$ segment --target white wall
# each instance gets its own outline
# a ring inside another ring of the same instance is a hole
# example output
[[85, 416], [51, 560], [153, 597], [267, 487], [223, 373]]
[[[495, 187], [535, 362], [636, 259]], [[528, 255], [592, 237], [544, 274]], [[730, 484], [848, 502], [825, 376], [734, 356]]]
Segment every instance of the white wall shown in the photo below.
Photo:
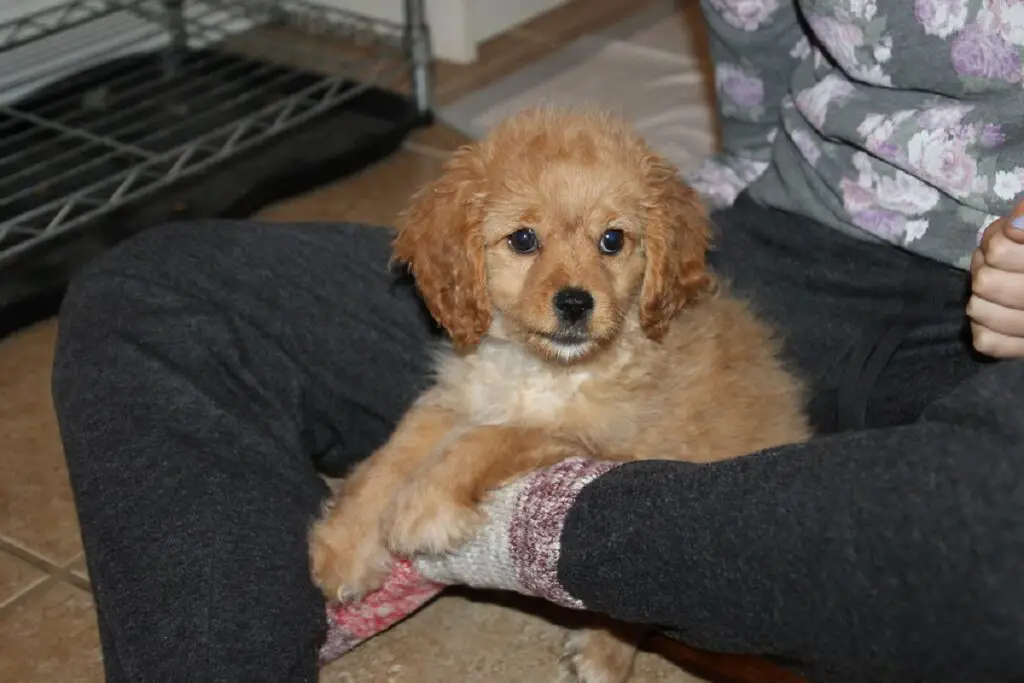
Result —
[[[129, 51], [151, 49], [163, 43], [166, 36], [151, 24], [124, 13], [76, 29], [72, 48], [65, 51], [56, 50], [54, 41], [30, 44], [12, 52], [0, 54], [0, 103], [14, 100], [47, 81], [60, 77], [77, 68], [87, 67], [111, 57], [111, 51], [123, 52], [126, 45], [131, 45]], [[567, 0], [426, 0], [427, 19], [430, 26], [434, 54], [439, 58], [458, 63], [473, 62], [476, 58], [479, 44], [491, 37], [561, 4]], [[316, 0], [324, 4], [399, 23], [403, 19], [404, 0]], [[63, 4], [65, 0], [0, 0], [0, 22]]]
[[[160, 25], [127, 12], [117, 12], [69, 30], [59, 38], [51, 38], [32, 42], [0, 54], [0, 103], [13, 101], [34, 90], [77, 70], [89, 68], [115, 57], [159, 48], [167, 43], [168, 34]], [[64, 4], [63, 0], [0, 0], [0, 21], [6, 21]], [[249, 21], [226, 17], [222, 20], [233, 31], [243, 31], [250, 25]], [[211, 16], [209, 8], [198, 4], [189, 6], [207, 16]], [[35, 30], [26, 35], [36, 35]]]
[[[425, 0], [427, 19], [431, 32], [434, 54], [438, 57], [452, 62], [465, 63], [476, 60], [478, 44], [510, 28], [566, 2], [566, 0]], [[391, 21], [402, 21], [404, 0], [318, 0], [324, 4]]]

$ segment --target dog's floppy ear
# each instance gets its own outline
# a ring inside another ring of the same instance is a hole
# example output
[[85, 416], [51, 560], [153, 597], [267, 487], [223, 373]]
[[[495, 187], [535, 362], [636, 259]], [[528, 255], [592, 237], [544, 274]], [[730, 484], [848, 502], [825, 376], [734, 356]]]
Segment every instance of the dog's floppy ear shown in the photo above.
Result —
[[640, 300], [639, 316], [642, 329], [649, 338], [656, 340], [663, 338], [671, 321], [687, 302], [708, 289], [710, 278], [706, 269], [706, 255], [710, 238], [707, 214], [696, 192], [682, 181], [673, 166], [659, 157], [652, 157], [648, 169], [648, 216], [644, 242], [647, 264]]
[[394, 260], [406, 264], [414, 277], [417, 287], [433, 317], [448, 332], [457, 350], [467, 350], [477, 345], [491, 324], [491, 307], [487, 292], [482, 225], [484, 210], [484, 178], [483, 163], [476, 146], [467, 146], [455, 152], [443, 169], [440, 177], [422, 188], [415, 194], [409, 207], [400, 218], [400, 230], [393, 244]]

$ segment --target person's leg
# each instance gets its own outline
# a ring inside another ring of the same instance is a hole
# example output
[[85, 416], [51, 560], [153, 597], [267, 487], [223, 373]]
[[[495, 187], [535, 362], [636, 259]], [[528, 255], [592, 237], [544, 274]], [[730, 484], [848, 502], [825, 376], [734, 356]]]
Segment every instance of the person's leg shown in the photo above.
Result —
[[[927, 405], [985, 366], [970, 347], [965, 312], [969, 281], [966, 273], [883, 244], [856, 240], [806, 218], [759, 206], [742, 194], [733, 207], [714, 213], [715, 247], [709, 258], [714, 268], [730, 282], [734, 293], [750, 301], [757, 312], [774, 326], [784, 341], [784, 353], [792, 368], [809, 383], [809, 409], [815, 431], [820, 434], [853, 428], [899, 424], [913, 421]], [[861, 425], [842, 420], [843, 409], [859, 401], [865, 414]]]
[[[706, 466], [657, 460], [620, 465], [556, 499], [557, 489], [547, 477], [531, 485], [545, 497], [508, 516], [528, 529], [516, 537], [518, 549], [545, 541], [544, 529], [560, 529], [557, 575], [559, 590], [587, 608], [628, 621], [660, 626], [689, 644], [713, 651], [773, 656], [808, 675], [811, 681], [899, 683], [906, 681], [997, 683], [1024, 678], [1024, 586], [1019, 569], [1024, 563], [1024, 540], [1019, 530], [1024, 514], [1024, 463], [1019, 456], [1024, 430], [1018, 407], [1024, 400], [1024, 360], [985, 368], [927, 409], [910, 425], [842, 433]], [[518, 577], [531, 575], [513, 557]], [[550, 574], [529, 584], [550, 586]]]
[[54, 374], [54, 395], [99, 615], [109, 681], [314, 681], [325, 621], [324, 602], [308, 576], [307, 529], [326, 492], [313, 461], [328, 462], [339, 472], [378, 446], [426, 381], [432, 328], [410, 287], [397, 284], [387, 269], [390, 233], [379, 228], [315, 225], [302, 226], [211, 222], [153, 228], [119, 247], [74, 281], [62, 308]]

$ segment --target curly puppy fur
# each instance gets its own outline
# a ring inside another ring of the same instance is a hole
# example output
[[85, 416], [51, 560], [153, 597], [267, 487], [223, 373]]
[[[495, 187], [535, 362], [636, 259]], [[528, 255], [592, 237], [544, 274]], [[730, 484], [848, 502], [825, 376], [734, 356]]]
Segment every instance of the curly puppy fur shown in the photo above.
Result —
[[[394, 244], [395, 259], [408, 265], [433, 316], [448, 331], [452, 345], [438, 354], [436, 382], [407, 413], [390, 440], [349, 476], [311, 535], [312, 575], [329, 598], [352, 599], [380, 587], [391, 555], [450, 551], [468, 538], [482, 521], [478, 506], [489, 490], [529, 471], [578, 454], [609, 460], [672, 459], [709, 463], [808, 438], [800, 384], [780, 363], [772, 333], [738, 300], [728, 295], [707, 268], [708, 219], [694, 191], [680, 180], [676, 169], [656, 154], [623, 122], [601, 113], [539, 108], [522, 111], [495, 127], [484, 141], [457, 150], [438, 179], [415, 194]], [[567, 643], [565, 679], [588, 683], [620, 683], [630, 677], [636, 628], [577, 632]]]

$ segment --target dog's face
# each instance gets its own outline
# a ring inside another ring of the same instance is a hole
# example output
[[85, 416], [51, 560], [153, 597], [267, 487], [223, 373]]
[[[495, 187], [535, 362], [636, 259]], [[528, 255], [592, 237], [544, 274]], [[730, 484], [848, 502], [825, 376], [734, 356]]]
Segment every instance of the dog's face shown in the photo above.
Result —
[[414, 198], [395, 243], [395, 258], [409, 265], [429, 309], [460, 349], [472, 348], [484, 335], [493, 334], [523, 342], [545, 357], [564, 364], [582, 360], [615, 341], [632, 315], [647, 336], [657, 341], [686, 302], [706, 287], [705, 256], [708, 240], [706, 218], [694, 192], [677, 178], [676, 170], [652, 152], [624, 123], [602, 116], [546, 109], [524, 111], [496, 127], [484, 141], [457, 151], [438, 180], [422, 189]]
[[547, 147], [548, 139], [540, 140], [535, 155], [524, 155], [532, 164], [518, 163], [506, 171], [504, 182], [492, 193], [482, 223], [489, 300], [493, 310], [500, 315], [500, 330], [550, 356], [568, 361], [585, 356], [616, 338], [641, 289], [646, 263], [644, 236], [647, 215], [642, 205], [642, 179], [627, 171], [625, 165], [581, 147], [564, 156]]

